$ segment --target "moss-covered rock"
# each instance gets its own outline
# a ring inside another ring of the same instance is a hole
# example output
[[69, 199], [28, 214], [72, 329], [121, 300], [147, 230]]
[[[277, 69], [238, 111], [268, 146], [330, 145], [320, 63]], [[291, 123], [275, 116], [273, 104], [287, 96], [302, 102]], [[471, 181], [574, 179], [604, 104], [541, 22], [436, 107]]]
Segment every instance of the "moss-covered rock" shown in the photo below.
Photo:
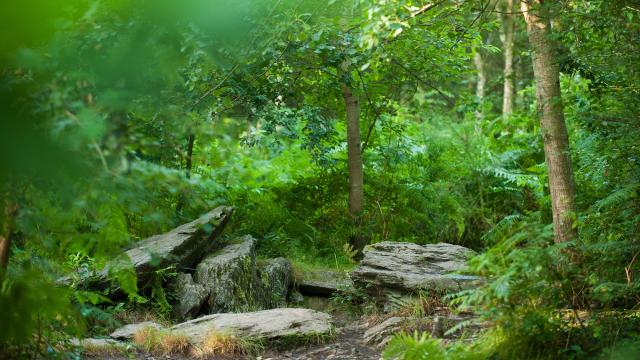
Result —
[[174, 311], [177, 317], [182, 320], [194, 317], [201, 314], [208, 314], [232, 312], [236, 313], [287, 306], [287, 299], [293, 276], [291, 263], [284, 258], [256, 261], [256, 240], [248, 235], [239, 238], [205, 257], [196, 267], [193, 277], [189, 274], [179, 274], [172, 286], [172, 292], [174, 299]]
[[208, 256], [197, 265], [194, 277], [195, 282], [205, 287], [209, 293], [206, 305], [209, 313], [234, 312], [244, 312], [263, 308], [263, 292], [257, 271], [255, 255], [255, 239], [250, 236], [244, 236], [237, 241]]
[[283, 307], [287, 305], [287, 298], [292, 282], [292, 267], [290, 261], [285, 258], [277, 258], [273, 259], [269, 259], [258, 268], [263, 289], [263, 297], [266, 308], [272, 308]]

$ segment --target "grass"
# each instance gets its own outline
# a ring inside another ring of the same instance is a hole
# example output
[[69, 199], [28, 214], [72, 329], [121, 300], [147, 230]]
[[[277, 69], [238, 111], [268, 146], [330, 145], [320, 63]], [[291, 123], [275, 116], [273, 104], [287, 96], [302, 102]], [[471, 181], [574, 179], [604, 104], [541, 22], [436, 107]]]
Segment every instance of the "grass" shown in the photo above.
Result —
[[118, 344], [95, 344], [90, 343], [82, 345], [84, 349], [83, 354], [85, 357], [102, 359], [108, 357], [113, 357], [120, 356], [134, 349], [130, 346]]
[[336, 330], [332, 328], [330, 332], [326, 333], [313, 333], [301, 335], [299, 334], [294, 334], [281, 337], [273, 341], [271, 344], [274, 348], [282, 350], [300, 346], [316, 345], [323, 344], [335, 338], [336, 334]]
[[211, 330], [200, 344], [192, 347], [191, 354], [195, 359], [214, 359], [218, 356], [231, 355], [255, 355], [261, 352], [264, 348], [264, 344], [260, 339], [250, 338], [240, 338], [232, 333], [215, 330]]
[[211, 330], [205, 337], [203, 341], [197, 344], [191, 343], [188, 338], [184, 335], [167, 330], [148, 327], [140, 330], [134, 334], [133, 342], [145, 351], [157, 356], [183, 355], [196, 359], [214, 359], [219, 356], [234, 355], [255, 355], [261, 352], [264, 348], [264, 344], [260, 339], [250, 338], [241, 338], [232, 333], [214, 330]]
[[134, 343], [146, 351], [153, 354], [161, 356], [173, 355], [188, 354], [191, 348], [191, 345], [188, 339], [185, 335], [174, 333], [168, 330], [160, 329], [156, 329], [151, 327], [147, 327], [135, 333], [133, 339]]

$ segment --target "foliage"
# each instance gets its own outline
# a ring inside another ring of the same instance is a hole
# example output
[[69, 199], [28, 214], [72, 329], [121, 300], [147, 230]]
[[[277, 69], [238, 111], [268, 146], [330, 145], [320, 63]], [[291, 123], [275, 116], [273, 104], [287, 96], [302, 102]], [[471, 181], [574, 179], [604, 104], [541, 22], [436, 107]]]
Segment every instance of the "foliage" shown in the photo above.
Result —
[[[637, 351], [640, 290], [640, 234], [639, 77], [639, 12], [634, 0], [545, 2], [551, 9], [554, 36], [560, 45], [561, 84], [577, 190], [579, 239], [562, 245], [551, 243], [551, 203], [526, 33], [522, 20], [516, 24], [516, 109], [510, 116], [499, 115], [502, 81], [497, 22], [490, 1], [328, 0], [140, 2], [130, 1], [32, 1], [27, 8], [8, 3], [0, 5], [0, 72], [0, 238], [11, 239], [9, 265], [0, 274], [0, 323], [13, 325], [0, 327], [0, 356], [63, 357], [56, 344], [77, 336], [108, 332], [130, 309], [150, 311], [167, 321], [171, 299], [162, 287], [175, 270], [159, 269], [149, 287], [139, 288], [132, 267], [122, 250], [149, 236], [169, 230], [222, 203], [237, 207], [228, 236], [251, 234], [258, 238], [259, 256], [286, 256], [306, 266], [348, 268], [359, 255], [357, 241], [450, 242], [479, 250], [468, 271], [487, 277], [484, 287], [452, 297], [454, 305], [471, 307], [496, 324], [493, 330], [470, 345], [444, 345], [421, 334], [399, 336], [390, 344], [390, 356], [469, 356], [571, 358], [632, 354]], [[347, 212], [348, 175], [343, 102], [339, 84], [348, 84], [359, 99], [365, 182], [365, 210], [357, 220]], [[123, 290], [127, 299], [111, 300], [114, 294], [83, 289], [87, 276], [109, 263], [111, 288]], [[478, 50], [484, 55], [489, 79], [486, 98], [478, 99], [473, 92], [476, 73], [471, 59]], [[365, 295], [355, 290], [342, 292], [334, 301], [343, 304], [363, 303]]]

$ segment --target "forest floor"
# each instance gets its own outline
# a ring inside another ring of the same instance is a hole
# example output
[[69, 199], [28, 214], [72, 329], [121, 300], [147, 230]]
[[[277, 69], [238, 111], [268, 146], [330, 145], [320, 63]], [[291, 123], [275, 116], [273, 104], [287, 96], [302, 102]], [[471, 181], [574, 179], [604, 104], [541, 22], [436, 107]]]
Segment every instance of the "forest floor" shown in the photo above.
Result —
[[283, 351], [281, 350], [268, 350], [263, 353], [259, 359], [264, 360], [318, 360], [322, 359], [365, 360], [376, 360], [380, 359], [380, 350], [364, 341], [363, 335], [366, 330], [361, 321], [345, 314], [336, 313], [334, 316], [334, 322], [336, 326], [336, 336], [331, 340], [321, 344], [303, 346]]
[[[367, 329], [363, 320], [341, 311], [332, 312], [335, 329], [335, 335], [330, 339], [318, 344], [309, 344], [284, 348], [271, 348], [267, 345], [262, 353], [254, 355], [237, 354], [233, 355], [220, 355], [213, 357], [218, 360], [242, 360], [246, 359], [267, 360], [322, 360], [326, 359], [347, 360], [380, 360], [381, 350], [372, 345], [366, 343], [363, 336]], [[138, 350], [134, 352], [120, 353], [96, 353], [82, 357], [86, 359], [126, 360], [130, 359], [159, 360], [191, 360], [195, 358], [184, 355], [157, 355]]]

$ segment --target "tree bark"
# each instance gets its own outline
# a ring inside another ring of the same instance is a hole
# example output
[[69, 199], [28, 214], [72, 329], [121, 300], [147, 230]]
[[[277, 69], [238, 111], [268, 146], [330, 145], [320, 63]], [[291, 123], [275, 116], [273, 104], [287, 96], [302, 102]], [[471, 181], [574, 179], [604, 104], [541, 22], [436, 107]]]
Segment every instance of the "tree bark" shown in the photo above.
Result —
[[481, 102], [485, 95], [486, 79], [486, 74], [484, 68], [484, 61], [481, 54], [477, 48], [474, 57], [474, 64], [476, 68], [477, 73], [476, 88], [476, 95]]
[[346, 111], [347, 139], [348, 161], [349, 183], [349, 211], [352, 216], [357, 216], [362, 212], [364, 199], [363, 190], [363, 166], [361, 150], [361, 144], [359, 122], [359, 109], [358, 98], [353, 93], [348, 84], [342, 82], [341, 85]]
[[193, 148], [195, 140], [195, 134], [191, 133], [188, 138], [187, 150], [186, 163], [186, 178], [189, 179], [191, 175], [192, 170]]
[[544, 148], [549, 177], [549, 185], [551, 194], [555, 243], [560, 243], [572, 240], [577, 236], [577, 230], [574, 224], [576, 214], [575, 193], [572, 165], [569, 150], [568, 135], [563, 112], [563, 107], [560, 90], [558, 57], [553, 41], [550, 37], [551, 31], [549, 19], [541, 8], [544, 0], [522, 0], [521, 9], [524, 14], [530, 43], [533, 51], [533, 68], [536, 85], [536, 94], [538, 105], [538, 112], [544, 144]]
[[503, 45], [504, 59], [504, 73], [503, 105], [502, 112], [503, 116], [507, 116], [511, 114], [513, 110], [515, 82], [514, 75], [513, 59], [514, 43], [514, 30], [515, 26], [514, 17], [514, 0], [504, 0], [504, 9], [502, 17], [502, 23], [501, 40]]
[[[187, 179], [190, 179], [192, 170], [193, 150], [195, 139], [195, 133], [190, 133], [187, 140], [187, 145], [186, 164], [185, 175]], [[185, 198], [184, 194], [181, 194], [176, 205], [176, 213], [180, 214], [184, 206]]]
[[0, 224], [0, 274], [4, 272], [8, 267], [11, 243], [11, 236], [13, 229], [13, 225], [18, 209], [17, 204], [11, 203], [7, 196], [6, 202], [4, 205], [4, 215]]
[[[484, 66], [484, 61], [480, 52], [477, 48], [474, 57], [474, 64], [476, 68], [477, 75], [476, 84], [476, 95], [478, 102], [480, 105], [475, 114], [477, 119], [481, 120], [483, 117], [482, 103], [485, 95], [486, 77]], [[479, 132], [479, 125], [477, 124], [477, 129]]]

